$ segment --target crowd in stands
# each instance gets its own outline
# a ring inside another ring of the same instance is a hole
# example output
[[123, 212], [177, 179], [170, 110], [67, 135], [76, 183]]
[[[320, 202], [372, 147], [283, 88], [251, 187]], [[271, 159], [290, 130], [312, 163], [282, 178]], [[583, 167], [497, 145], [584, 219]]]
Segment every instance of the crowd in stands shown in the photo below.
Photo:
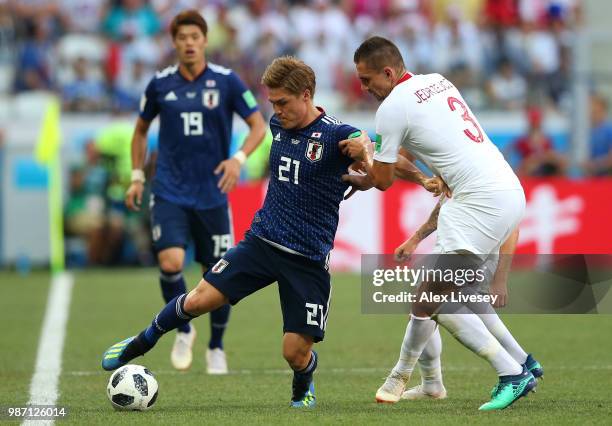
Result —
[[[571, 68], [573, 33], [581, 24], [580, 0], [225, 0], [3, 0], [0, 4], [0, 93], [9, 96], [33, 90], [50, 90], [60, 94], [65, 112], [136, 113], [142, 92], [155, 72], [176, 62], [167, 26], [181, 9], [199, 9], [209, 24], [207, 59], [235, 70], [255, 93], [266, 116], [271, 114], [259, 81], [266, 66], [277, 56], [292, 53], [314, 68], [317, 78], [317, 96], [323, 104], [345, 110], [372, 110], [378, 104], [362, 91], [354, 70], [352, 53], [362, 40], [376, 33], [397, 42], [409, 70], [416, 73], [439, 72], [455, 83], [473, 109], [516, 111], [525, 115], [529, 127], [526, 133], [508, 146], [504, 153], [515, 158], [519, 176], [561, 176], [569, 173], [568, 153], [559, 152], [541, 125], [546, 111], [571, 112]], [[129, 145], [132, 124], [123, 123], [85, 144], [84, 163], [72, 168], [66, 215], [67, 235], [87, 247], [73, 253], [85, 253], [85, 258], [72, 261], [85, 264], [151, 263], [146, 215], [132, 215], [122, 205], [129, 151], [113, 150], [113, 146]], [[594, 94], [591, 101], [590, 159], [580, 166], [582, 176], [599, 176], [612, 174], [612, 129], [606, 99]]]
[[153, 72], [174, 62], [173, 51], [167, 28], [173, 16], [182, 9], [193, 8], [200, 10], [209, 23], [208, 59], [235, 69], [256, 93], [260, 92], [259, 80], [265, 67], [275, 57], [285, 54], [296, 54], [315, 69], [319, 94], [333, 94], [345, 108], [373, 107], [374, 103], [361, 92], [352, 64], [352, 53], [361, 41], [371, 34], [387, 36], [398, 44], [409, 69], [415, 72], [439, 72], [449, 77], [464, 93], [474, 108], [522, 109], [526, 103], [537, 103], [546, 107], [562, 108], [567, 100], [572, 30], [581, 23], [579, 0], [249, 0], [4, 0], [0, 5], [0, 68], [7, 79], [0, 91], [11, 92], [48, 89], [61, 93], [67, 111], [100, 111], [114, 108], [132, 110], [137, 107], [139, 98]]

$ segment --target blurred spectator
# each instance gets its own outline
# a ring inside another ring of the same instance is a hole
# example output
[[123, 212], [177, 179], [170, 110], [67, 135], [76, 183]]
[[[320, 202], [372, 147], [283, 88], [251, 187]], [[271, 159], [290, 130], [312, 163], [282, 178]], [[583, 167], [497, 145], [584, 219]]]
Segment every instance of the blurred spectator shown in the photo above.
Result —
[[159, 47], [154, 39], [143, 37], [118, 46], [115, 68], [117, 72], [114, 76], [113, 85], [115, 96], [115, 104], [114, 106], [122, 110], [129, 110], [133, 111], [137, 110], [140, 97], [145, 90], [148, 83], [155, 72], [161, 58]]
[[329, 40], [324, 32], [320, 32], [316, 39], [305, 41], [297, 52], [297, 56], [312, 68], [316, 76], [316, 88], [318, 93], [328, 92], [337, 87], [336, 82], [338, 78], [340, 70], [340, 65], [337, 59], [342, 55], [339, 49], [339, 45]]
[[49, 37], [58, 35], [63, 24], [63, 19], [57, 0], [8, 0], [9, 7], [15, 17], [15, 21], [18, 26], [18, 34], [24, 34], [28, 38], [29, 29], [33, 26], [41, 23], [48, 28], [48, 33]]
[[527, 84], [525, 80], [514, 68], [513, 64], [507, 59], [502, 59], [499, 64], [497, 72], [491, 78], [487, 84], [487, 90], [490, 100], [491, 106], [507, 110], [516, 109], [522, 109], [525, 103], [527, 91]]
[[15, 22], [14, 17], [9, 8], [7, 2], [0, 2], [0, 93], [10, 92], [14, 78], [14, 69], [15, 31]]
[[580, 2], [583, 0], [519, 0], [518, 3], [519, 14], [522, 21], [542, 23], [547, 23], [552, 15], [565, 22], [574, 23], [580, 19]]
[[[90, 64], [89, 78], [101, 79], [103, 64], [107, 84], [112, 90], [115, 105], [122, 109], [133, 109], [143, 85], [153, 72], [172, 64], [175, 59], [169, 40], [157, 36], [179, 10], [190, 8], [201, 10], [209, 22], [209, 59], [213, 62], [219, 60], [237, 71], [259, 97], [259, 77], [272, 58], [285, 54], [297, 54], [318, 70], [322, 92], [335, 91], [329, 98], [349, 108], [374, 108], [377, 104], [361, 94], [354, 77], [352, 55], [355, 47], [367, 36], [379, 34], [392, 39], [403, 54], [408, 69], [418, 73], [441, 72], [458, 86], [476, 109], [485, 105], [484, 96], [488, 95], [494, 105], [504, 108], [520, 108], [522, 102], [515, 101], [524, 93], [532, 98], [531, 103], [565, 107], [571, 81], [570, 64], [574, 30], [580, 19], [580, 0], [388, 0], [372, 2], [363, 0], [250, 0], [246, 2], [215, 0], [9, 0], [10, 9], [20, 22], [30, 22], [28, 29], [43, 26], [45, 37], [37, 38], [46, 48], [32, 49], [31, 40], [20, 58], [28, 72], [23, 75], [14, 72], [15, 67], [2, 65], [1, 57], [9, 57], [13, 48], [11, 22], [0, 8], [0, 77], [19, 74], [19, 91], [58, 86], [62, 88], [69, 84], [75, 59], [83, 56]], [[45, 56], [52, 47], [57, 47], [59, 62], [53, 65]], [[61, 26], [67, 31], [56, 45], [55, 39]], [[107, 37], [97, 37], [98, 30]]]
[[548, 101], [551, 94], [551, 81], [560, 68], [560, 47], [553, 35], [542, 27], [533, 22], [524, 22], [522, 26], [522, 35], [523, 52], [521, 56], [525, 58], [525, 69], [528, 74], [529, 78], [531, 101], [539, 104]]
[[232, 33], [235, 33], [235, 28], [229, 21], [228, 10], [225, 5], [220, 5], [216, 12], [215, 19], [211, 19], [207, 16], [204, 17], [209, 25], [207, 37], [208, 38], [207, 55], [209, 56], [228, 48], [234, 49], [238, 46], [235, 45], [231, 45], [230, 41], [232, 37]]
[[67, 237], [77, 237], [83, 239], [85, 242], [87, 262], [92, 264], [103, 263], [103, 260], [106, 256], [102, 253], [105, 244], [104, 233], [104, 202], [102, 194], [94, 192], [90, 192], [86, 184], [88, 172], [86, 166], [73, 166], [70, 171], [69, 178], [69, 189], [68, 200], [64, 207], [64, 213], [65, 231]]
[[[200, 10], [206, 18], [207, 22], [209, 21], [209, 17], [213, 20], [209, 15], [211, 10], [215, 8], [207, 8], [207, 3], [213, 3], [207, 0], [151, 0], [151, 4], [158, 16], [164, 29], [168, 29], [171, 22], [175, 15], [184, 10], [191, 9]], [[222, 0], [219, 3], [225, 2]]]
[[106, 9], [107, 0], [59, 0], [59, 8], [64, 24], [66, 31], [72, 33], [97, 33], [103, 15]]
[[449, 7], [457, 8], [461, 14], [468, 22], [475, 23], [480, 20], [485, 0], [434, 0], [428, 3], [432, 3], [432, 14], [435, 22], [445, 22], [448, 18], [447, 12]]
[[111, 8], [105, 17], [102, 26], [103, 32], [112, 39], [117, 41], [126, 40], [131, 40], [143, 37], [148, 37], [156, 35], [161, 30], [160, 22], [155, 12], [145, 0], [119, 0], [118, 4]]
[[346, 3], [348, 4], [347, 8], [351, 17], [367, 16], [371, 17], [375, 20], [382, 20], [387, 16], [394, 0], [381, 0], [377, 1], [365, 0], [353, 0]]
[[[476, 77], [480, 74], [482, 67], [482, 49], [481, 45], [480, 34], [472, 23], [463, 19], [460, 9], [455, 7], [449, 6], [447, 13], [447, 24], [443, 23], [439, 23], [434, 30], [434, 44], [433, 67], [436, 71], [444, 74], [451, 73], [457, 69], [466, 70], [471, 77]], [[454, 80], [451, 74], [450, 79]]]
[[94, 77], [90, 76], [88, 70], [89, 66], [86, 58], [80, 57], [73, 63], [74, 72], [74, 76], [73, 80], [65, 84], [62, 88], [62, 96], [64, 104], [64, 108], [69, 111], [80, 112], [93, 112], [103, 110], [107, 103], [106, 91], [102, 81]]
[[49, 27], [45, 20], [36, 18], [28, 29], [28, 38], [22, 47], [18, 55], [15, 79], [15, 92], [34, 90], [49, 90], [53, 88], [53, 78], [52, 74], [53, 66], [52, 58], [53, 52], [53, 45], [49, 37]]
[[485, 0], [484, 10], [483, 10], [485, 18], [493, 27], [500, 28], [506, 28], [514, 26], [519, 22], [519, 12], [516, 0]]
[[152, 76], [150, 70], [141, 59], [136, 59], [128, 66], [124, 67], [122, 72], [119, 75], [115, 83], [113, 107], [123, 111], [137, 111], [139, 107], [139, 100]]
[[612, 174], [612, 122], [608, 116], [608, 102], [602, 96], [596, 95], [591, 96], [590, 111], [591, 122], [590, 139], [590, 158], [583, 166], [586, 175], [593, 176], [600, 176]]
[[132, 123], [117, 115], [114, 120], [85, 145], [85, 164], [73, 167], [70, 173], [70, 186], [69, 197], [64, 209], [65, 213], [66, 236], [83, 239], [86, 247], [86, 263], [93, 265], [108, 265], [120, 263], [137, 263], [147, 265], [153, 262], [147, 225], [140, 213], [129, 212], [124, 204], [124, 195], [131, 176], [131, 138], [133, 130]]
[[[407, 69], [414, 73], [425, 73], [432, 68], [433, 56], [434, 55], [431, 37], [428, 32], [428, 23], [421, 17], [417, 15], [402, 16], [392, 23], [391, 30], [393, 39], [397, 40], [397, 46], [402, 54]], [[352, 59], [349, 63], [352, 65]]]
[[527, 134], [519, 138], [513, 145], [520, 158], [520, 163], [518, 167], [518, 172], [519, 176], [557, 176], [564, 175], [566, 171], [567, 162], [564, 156], [560, 153], [555, 151], [553, 145], [552, 140], [542, 131], [542, 113], [540, 109], [534, 108], [529, 108], [526, 114], [529, 127]]

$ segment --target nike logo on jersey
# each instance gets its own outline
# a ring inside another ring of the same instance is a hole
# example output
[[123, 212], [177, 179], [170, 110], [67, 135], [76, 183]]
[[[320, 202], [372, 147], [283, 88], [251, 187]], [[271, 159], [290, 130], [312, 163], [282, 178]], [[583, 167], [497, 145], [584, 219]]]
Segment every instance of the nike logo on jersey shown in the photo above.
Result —
[[277, 133], [275, 137], [274, 136], [274, 141], [281, 141], [280, 133], [281, 132]]
[[174, 101], [178, 100], [178, 99], [176, 95], [173, 91], [169, 91], [164, 98], [165, 101]]

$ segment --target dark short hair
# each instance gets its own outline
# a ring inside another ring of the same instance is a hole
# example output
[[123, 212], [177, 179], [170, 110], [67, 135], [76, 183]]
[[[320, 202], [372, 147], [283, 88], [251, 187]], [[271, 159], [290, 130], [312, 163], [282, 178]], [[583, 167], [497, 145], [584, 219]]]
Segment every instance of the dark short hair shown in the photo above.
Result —
[[189, 9], [181, 12], [174, 17], [170, 25], [170, 32], [173, 39], [175, 38], [177, 33], [180, 26], [189, 25], [194, 25], [200, 28], [204, 36], [206, 37], [208, 28], [205, 20], [202, 16], [197, 10], [193, 9]]
[[373, 36], [364, 41], [357, 49], [354, 54], [354, 63], [364, 62], [370, 68], [376, 71], [380, 71], [387, 66], [397, 69], [404, 69], [404, 64], [402, 56], [396, 45], [388, 39], [378, 36]]

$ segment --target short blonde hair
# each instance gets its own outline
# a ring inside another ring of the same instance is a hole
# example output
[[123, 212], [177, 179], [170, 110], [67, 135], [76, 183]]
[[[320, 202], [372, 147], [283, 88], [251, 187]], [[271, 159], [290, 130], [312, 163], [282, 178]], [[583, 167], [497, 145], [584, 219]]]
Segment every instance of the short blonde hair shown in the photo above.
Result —
[[316, 85], [316, 79], [314, 71], [306, 64], [302, 61], [292, 56], [283, 56], [275, 59], [266, 69], [260, 82], [267, 87], [275, 89], [279, 88], [284, 89], [290, 93], [296, 95], [301, 95], [305, 90], [309, 90], [311, 98], [314, 96]]

